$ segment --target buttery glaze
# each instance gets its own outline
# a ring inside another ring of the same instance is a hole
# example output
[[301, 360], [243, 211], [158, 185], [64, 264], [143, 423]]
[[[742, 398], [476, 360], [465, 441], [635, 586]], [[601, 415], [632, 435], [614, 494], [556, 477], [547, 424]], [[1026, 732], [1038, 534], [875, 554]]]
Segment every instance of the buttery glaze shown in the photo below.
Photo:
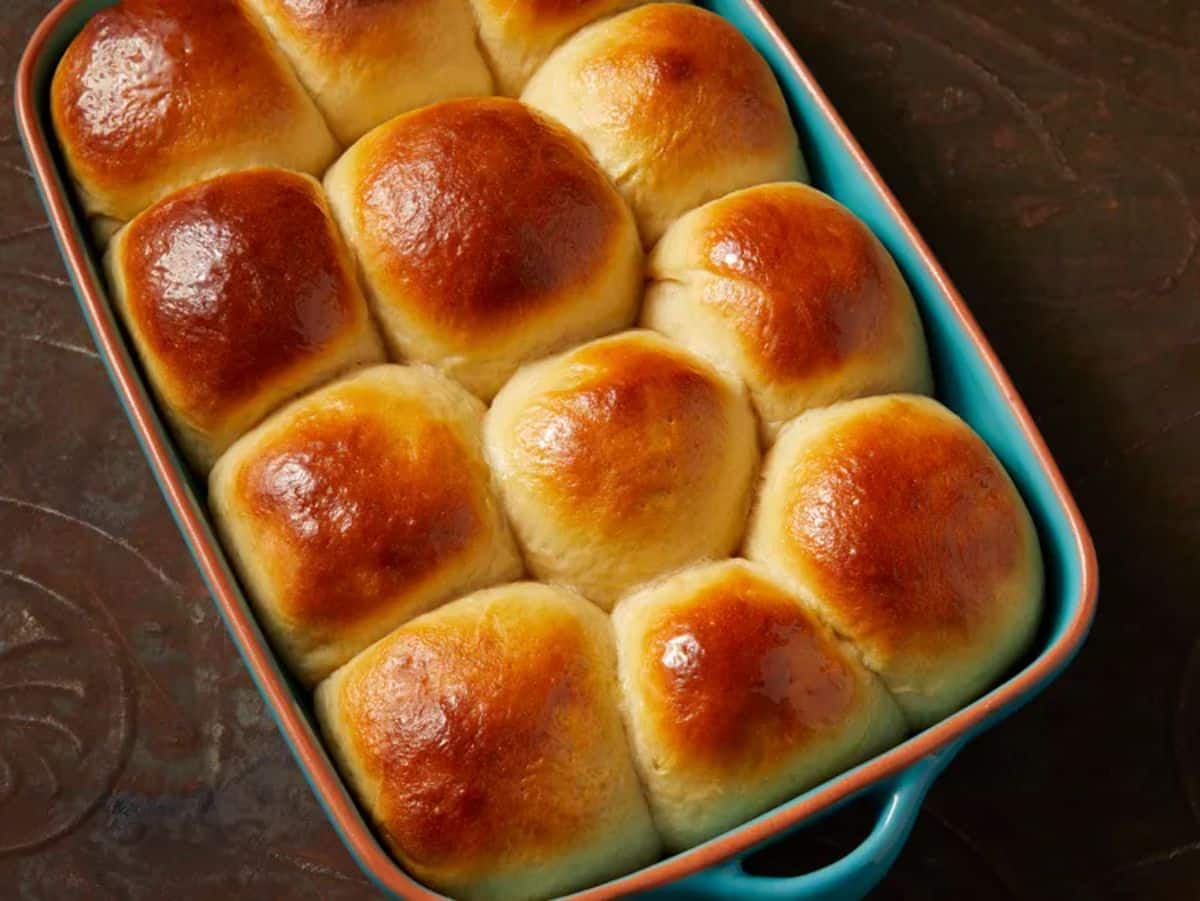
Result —
[[723, 394], [728, 390], [692, 361], [661, 346], [628, 340], [595, 344], [574, 353], [571, 358], [572, 385], [548, 394], [530, 407], [517, 426], [516, 446], [531, 474], [541, 481], [548, 501], [564, 511], [585, 512], [601, 530], [646, 530], [648, 538], [662, 535], [656, 531], [677, 514], [684, 516], [710, 479], [717, 478], [728, 442]]
[[852, 628], [852, 638], [868, 640], [885, 654], [897, 649], [930, 653], [962, 646], [996, 616], [995, 591], [1012, 578], [1025, 545], [1018, 496], [982, 440], [957, 421], [930, 413], [911, 398], [895, 397], [873, 415], [851, 420], [795, 462], [785, 507], [788, 552], [812, 573], [819, 598]]
[[321, 55], [334, 56], [354, 52], [353, 63], [362, 68], [373, 62], [402, 59], [405, 52], [421, 39], [413, 32], [411, 10], [428, 4], [431, 0], [248, 0], [293, 34], [300, 36]]
[[634, 5], [640, 0], [517, 0], [487, 0], [488, 4], [498, 7], [506, 7], [510, 14], [517, 15], [534, 23], [551, 26], [566, 22], [585, 22], [593, 20], [604, 14]]
[[795, 138], [782, 97], [766, 63], [731, 25], [711, 12], [684, 4], [648, 4], [621, 16], [622, 30], [611, 30], [606, 41], [582, 64], [575, 80], [578, 103], [617, 138], [645, 142], [640, 156], [651, 161], [662, 154], [674, 168], [704, 172], [711, 164], [714, 147], [734, 147], [749, 154], [763, 154], [781, 148], [786, 151]]
[[356, 206], [357, 227], [371, 257], [378, 261], [389, 289], [403, 296], [407, 313], [468, 345], [526, 325], [530, 317], [571, 302], [570, 286], [583, 281], [612, 258], [611, 246], [622, 216], [618, 199], [581, 144], [568, 131], [517, 102], [499, 98], [446, 101], [395, 119], [375, 142], [363, 167]]
[[839, 648], [798, 602], [770, 582], [741, 568], [731, 569], [684, 602], [670, 606], [654, 617], [645, 637], [651, 716], [678, 769], [717, 773], [734, 771], [741, 777], [771, 772], [806, 742], [837, 727], [858, 702], [858, 685]]
[[225, 175], [187, 188], [135, 219], [121, 246], [127, 304], [148, 351], [163, 371], [172, 401], [196, 426], [213, 425], [269, 381], [283, 377], [290, 368], [319, 353], [360, 322], [366, 311], [346, 255], [315, 184], [302, 176], [278, 170], [256, 170]]
[[[65, 52], [52, 84], [51, 109], [55, 126], [73, 169], [87, 185], [114, 191], [151, 179], [178, 163], [185, 164], [247, 136], [262, 136], [283, 130], [309, 102], [261, 34], [234, 0], [124, 0], [93, 15]], [[103, 211], [123, 219], [133, 212], [127, 209]]]
[[[589, 675], [581, 635], [568, 623], [557, 622], [519, 640], [536, 642], [537, 653], [513, 653], [510, 640], [485, 623], [472, 633], [416, 625], [389, 642], [387, 665], [375, 667], [345, 689], [346, 715], [360, 728], [357, 738], [383, 784], [381, 817], [391, 839], [408, 855], [426, 865], [441, 865], [454, 859], [492, 853], [508, 839], [552, 850], [584, 825], [585, 807], [573, 805], [571, 786], [556, 783], [556, 770], [569, 760], [570, 737], [587, 729], [588, 702], [596, 692]], [[531, 807], [527, 791], [532, 783], [543, 791], [554, 786], [554, 803]]]
[[339, 688], [343, 720], [368, 778], [379, 785], [374, 813], [388, 841], [416, 871], [430, 873], [438, 884], [451, 886], [497, 867], [508, 870], [542, 864], [591, 840], [622, 840], [609, 834], [616, 824], [646, 818], [616, 708], [613, 654], [601, 615], [576, 598], [568, 606], [559, 590], [524, 582], [473, 596], [406, 625], [352, 664]]
[[884, 341], [904, 286], [882, 246], [859, 220], [831, 199], [801, 185], [781, 185], [723, 200], [700, 238], [701, 266], [718, 278], [705, 286], [701, 297], [721, 311], [768, 378], [783, 381], [800, 379], [834, 369], [855, 353], [871, 353]]
[[342, 31], [348, 26], [356, 31], [360, 24], [386, 17], [403, 7], [409, 0], [265, 0], [269, 5], [287, 14], [296, 21], [315, 31], [334, 33]]
[[335, 633], [339, 626], [359, 621], [421, 587], [481, 540], [485, 527], [479, 499], [487, 495], [486, 477], [448, 425], [430, 418], [419, 404], [360, 386], [347, 387], [257, 452], [238, 474], [237, 492], [259, 532], [267, 536], [274, 576], [282, 586], [280, 604], [287, 618], [315, 631]]
[[[402, 10], [414, 5], [414, 0], [249, 0], [252, 4], [309, 41], [315, 42], [326, 53], [343, 53], [350, 49], [361, 50], [371, 56], [391, 54], [397, 55], [403, 52], [404, 38], [414, 38], [402, 24]], [[393, 46], [398, 40], [400, 47]]]

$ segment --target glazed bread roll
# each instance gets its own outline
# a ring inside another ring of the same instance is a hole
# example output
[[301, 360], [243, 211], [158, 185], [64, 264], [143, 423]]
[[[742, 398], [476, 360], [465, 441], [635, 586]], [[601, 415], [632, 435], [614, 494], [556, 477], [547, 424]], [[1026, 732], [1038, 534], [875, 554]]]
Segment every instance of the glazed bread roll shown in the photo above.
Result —
[[703, 359], [650, 332], [628, 332], [599, 340], [522, 369], [498, 395], [485, 420], [485, 447], [528, 567], [537, 578], [569, 585], [607, 610], [626, 589], [706, 556], [723, 557], [734, 551], [741, 537], [758, 453], [753, 415], [743, 389]]
[[643, 308], [642, 322], [730, 369], [746, 382], [767, 436], [772, 438], [782, 423], [809, 408], [866, 395], [900, 392], [931, 393], [933, 385], [922, 327], [907, 285], [887, 251], [860, 220], [825, 194], [799, 183], [774, 183], [733, 193], [686, 214], [668, 230], [649, 258], [650, 283]]
[[904, 718], [877, 678], [861, 665], [853, 648], [844, 645], [804, 604], [755, 565], [739, 559], [689, 568], [620, 601], [613, 614], [626, 715], [636, 757], [657, 826], [669, 850], [683, 850], [734, 827], [901, 740]]
[[238, 441], [218, 462], [210, 478], [210, 505], [220, 531], [258, 614], [280, 653], [303, 682], [313, 684], [397, 625], [463, 592], [519, 576], [520, 561], [493, 493], [481, 450], [482, 403], [427, 367], [386, 366], [367, 369], [294, 402]]
[[319, 112], [268, 35], [234, 0], [125, 0], [93, 14], [64, 53], [53, 78], [50, 108], [60, 146], [87, 213], [124, 221], [174, 189], [222, 171], [257, 166], [277, 166], [319, 175], [334, 158], [338, 148]]
[[326, 184], [336, 216], [358, 256], [368, 293], [395, 356], [434, 365], [486, 400], [492, 396], [522, 362], [628, 325], [634, 317], [642, 285], [641, 252], [630, 212], [578, 140], [563, 128], [516, 101], [497, 97], [447, 101], [405, 114], [369, 133], [344, 155], [327, 174]]
[[336, 759], [383, 837], [409, 871], [435, 889], [457, 898], [497, 900], [554, 897], [624, 874], [657, 859], [658, 840], [635, 773], [619, 712], [614, 650], [608, 619], [588, 602], [564, 590], [533, 583], [518, 583], [475, 593], [413, 621], [362, 653], [318, 687], [315, 709]]
[[354, 263], [332, 220], [320, 185], [307, 175], [275, 169], [253, 169], [224, 175], [187, 187], [159, 201], [116, 234], [105, 260], [113, 296], [161, 405], [193, 467], [205, 473], [232, 442], [282, 402], [356, 364], [381, 361], [384, 354], [354, 273]]
[[244, 0], [266, 23], [341, 143], [349, 146], [369, 129], [399, 114], [442, 99], [492, 93], [492, 77], [476, 44], [475, 30], [467, 0]]
[[867, 666], [880, 675], [914, 727], [924, 727], [955, 711], [997, 680], [1027, 647], [1039, 618], [1043, 582], [1040, 550], [1029, 513], [1007, 474], [980, 438], [947, 409], [930, 399], [907, 394], [856, 400], [804, 414], [783, 430], [765, 462], [762, 489], [746, 542], [747, 555], [768, 565], [806, 598], [838, 633], [857, 645]]
[[569, 3], [547, 3], [540, 0], [471, 0], [478, 25], [479, 38], [501, 94], [517, 97], [532, 74], [558, 44], [581, 27], [604, 16], [638, 5], [642, 0], [573, 0]]
[[523, 100], [559, 119], [581, 137], [632, 207], [646, 246], [656, 241], [671, 222], [686, 211], [739, 188], [779, 180], [807, 180], [806, 169], [784, 99], [767, 64], [734, 27], [712, 12], [674, 2], [645, 5], [585, 28], [558, 48], [527, 84]]

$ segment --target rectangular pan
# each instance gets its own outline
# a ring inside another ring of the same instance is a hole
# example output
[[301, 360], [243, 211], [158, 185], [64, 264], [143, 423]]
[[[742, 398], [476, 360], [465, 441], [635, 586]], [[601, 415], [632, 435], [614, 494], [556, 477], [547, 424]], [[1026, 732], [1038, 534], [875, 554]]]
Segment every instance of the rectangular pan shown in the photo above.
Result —
[[[1036, 645], [1019, 671], [977, 701], [900, 745], [709, 842], [574, 897], [600, 900], [650, 890], [658, 898], [769, 899], [859, 898], [883, 877], [904, 844], [930, 784], [963, 744], [1030, 701], [1063, 670], [1083, 643], [1095, 611], [1098, 570], [1093, 545], [1074, 501], [1033, 422], [966, 305], [796, 53], [756, 0], [709, 0], [703, 3], [735, 25], [767, 59], [787, 96], [816, 185], [831, 194], [861, 217], [888, 247], [911, 286], [923, 318], [941, 400], [976, 428], [1004, 463], [1025, 498], [1038, 529], [1046, 564], [1046, 605]], [[32, 36], [20, 63], [15, 92], [20, 134], [87, 325], [157, 481], [234, 642], [298, 764], [339, 835], [366, 874], [389, 896], [417, 899], [441, 898], [412, 879], [390, 858], [360, 814], [319, 739], [306, 695], [284, 672], [253, 617], [207, 518], [202, 484], [194, 480], [172, 444], [109, 302], [85, 223], [69, 191], [66, 171], [55, 145], [48, 111], [50, 82], [59, 57], [90, 15], [113, 0], [64, 0], [49, 13]], [[862, 795], [875, 799], [879, 811], [872, 833], [847, 856], [816, 872], [785, 878], [753, 876], [741, 864], [753, 849]]]

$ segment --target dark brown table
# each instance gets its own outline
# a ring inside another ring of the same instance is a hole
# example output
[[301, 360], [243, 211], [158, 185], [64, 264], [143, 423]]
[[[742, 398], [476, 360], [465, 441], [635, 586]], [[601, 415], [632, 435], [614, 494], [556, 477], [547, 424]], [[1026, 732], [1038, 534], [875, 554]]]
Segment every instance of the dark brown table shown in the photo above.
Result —
[[[1099, 547], [1103, 588], [1099, 619], [1079, 660], [1045, 696], [963, 752], [935, 787], [900, 862], [877, 894], [880, 899], [1200, 898], [1200, 227], [1200, 5], [1193, 0], [800, 0], [768, 4], [958, 284], [1015, 380], [1075, 491]], [[0, 115], [0, 715], [0, 898], [364, 898], [372, 893], [321, 814], [243, 670], [161, 500], [81, 322], [29, 176], [5, 96]], [[0, 71], [5, 95], [25, 39], [52, 0], [6, 0], [0, 13]], [[802, 866], [854, 837], [863, 819], [852, 814], [774, 854], [767, 867]], [[31, 669], [21, 649], [37, 645], [47, 663]]]

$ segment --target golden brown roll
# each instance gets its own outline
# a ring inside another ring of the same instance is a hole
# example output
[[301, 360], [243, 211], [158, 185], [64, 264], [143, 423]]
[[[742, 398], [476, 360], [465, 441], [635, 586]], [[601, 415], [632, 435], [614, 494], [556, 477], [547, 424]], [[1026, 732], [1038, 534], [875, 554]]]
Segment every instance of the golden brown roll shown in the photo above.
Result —
[[453, 383], [426, 367], [377, 366], [356, 374], [297, 400], [242, 438], [218, 462], [210, 478], [210, 505], [224, 541], [264, 625], [280, 653], [303, 682], [314, 683], [399, 624], [463, 592], [519, 576], [520, 561], [493, 492], [481, 449], [482, 403]]
[[647, 580], [704, 557], [725, 557], [736, 548], [743, 532], [750, 487], [758, 459], [754, 419], [743, 389], [702, 358], [650, 332], [628, 332], [599, 340], [522, 369], [498, 395], [485, 420], [485, 444], [509, 516], [531, 572], [540, 579], [570, 585], [607, 610], [623, 592]]
[[91, 17], [67, 49], [56, 70], [51, 89], [51, 113], [62, 150], [87, 212], [124, 221], [174, 189], [225, 170], [272, 165], [319, 175], [334, 158], [338, 148], [319, 112], [268, 35], [234, 0], [123, 0]]
[[559, 47], [529, 81], [521, 99], [561, 120], [584, 141], [632, 207], [646, 246], [656, 241], [671, 222], [686, 211], [736, 189], [778, 180], [807, 180], [806, 169], [784, 99], [767, 64], [734, 27], [710, 11], [675, 3], [650, 3], [587, 27]]
[[407, 624], [354, 659], [317, 688], [316, 705], [322, 728], [345, 774], [385, 840], [408, 870], [429, 885], [456, 898], [496, 901], [556, 896], [615, 877], [654, 861], [659, 843], [637, 780], [620, 717], [613, 642], [606, 617], [586, 601], [566, 591], [534, 583], [519, 583], [475, 593]]
[[923, 332], [910, 292], [890, 255], [864, 224], [829, 196], [799, 183], [774, 183], [738, 191], [686, 214], [669, 229], [651, 254], [648, 267], [651, 280], [642, 311], [642, 322], [734, 371], [747, 383], [767, 436], [808, 408], [867, 395], [900, 392], [931, 393], [932, 381]]
[[637, 760], [658, 828], [669, 850], [682, 850], [718, 835], [898, 742], [904, 731], [903, 716], [877, 678], [861, 665], [853, 648], [845, 645], [799, 600], [757, 566], [737, 559], [688, 568], [620, 601], [613, 613], [625, 710]]
[[491, 94], [493, 80], [476, 43], [475, 29], [467, 0], [243, 0], [259, 14], [291, 62], [339, 141], [347, 146], [375, 126], [399, 114], [446, 98]]
[[480, 42], [496, 79], [500, 94], [517, 97], [532, 74], [558, 44], [581, 27], [602, 17], [637, 5], [645, 0], [572, 0], [566, 3], [537, 0], [471, 0], [478, 24]]
[[908, 394], [859, 399], [806, 413], [785, 428], [765, 461], [761, 493], [747, 539], [747, 555], [768, 565], [810, 601], [832, 627], [858, 647], [867, 666], [880, 675], [913, 725], [921, 728], [951, 713], [995, 682], [1027, 647], [1039, 619], [1043, 582], [1040, 549], [1028, 511], [1007, 474], [980, 438], [952, 413], [931, 399]]
[[112, 291], [152, 386], [186, 454], [197, 469], [205, 472], [232, 442], [282, 402], [356, 364], [383, 360], [383, 351], [355, 277], [353, 261], [332, 220], [320, 185], [309, 176], [277, 169], [255, 169], [223, 175], [177, 191], [142, 213], [115, 236], [105, 259]]
[[357, 253], [370, 298], [395, 356], [434, 365], [485, 399], [490, 398], [521, 363], [631, 323], [641, 291], [641, 252], [630, 212], [578, 140], [565, 129], [512, 99], [482, 98], [442, 102], [398, 117], [365, 136], [330, 169], [325, 181], [336, 216]]

